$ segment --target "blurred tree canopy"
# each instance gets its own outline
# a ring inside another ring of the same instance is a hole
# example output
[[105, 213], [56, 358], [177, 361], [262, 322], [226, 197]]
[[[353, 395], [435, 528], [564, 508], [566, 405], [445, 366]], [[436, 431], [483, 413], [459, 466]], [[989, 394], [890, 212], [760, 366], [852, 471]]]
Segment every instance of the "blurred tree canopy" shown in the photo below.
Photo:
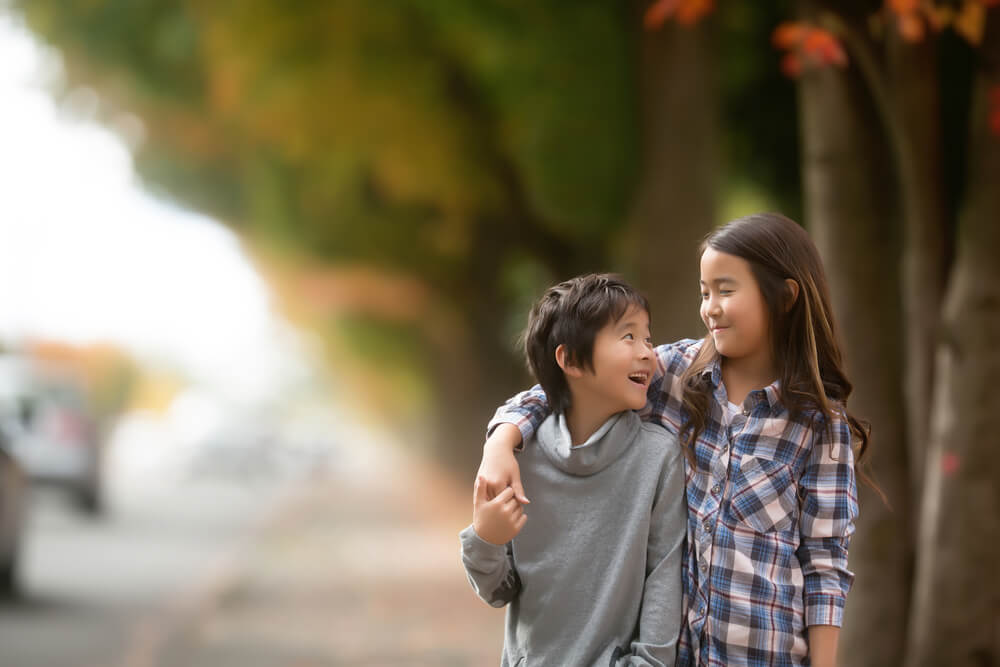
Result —
[[[427, 310], [402, 313], [398, 303], [357, 303], [347, 320], [320, 314], [314, 321], [327, 338], [356, 338], [376, 328], [387, 352], [383, 361], [391, 403], [402, 393], [400, 348], [415, 374], [429, 376], [432, 401], [469, 407], [469, 425], [449, 424], [458, 440], [479, 432], [492, 404], [526, 380], [512, 343], [532, 300], [546, 284], [586, 270], [632, 269], [640, 261], [663, 263], [652, 249], [622, 247], [621, 238], [635, 222], [631, 214], [643, 147], [637, 65], [641, 31], [640, 6], [604, 0], [541, 3], [513, 0], [366, 3], [346, 0], [284, 4], [263, 0], [212, 3], [109, 0], [40, 0], [15, 4], [31, 29], [62, 52], [70, 84], [94, 87], [113, 109], [130, 111], [143, 121], [146, 136], [135, 151], [138, 171], [154, 191], [219, 218], [242, 232], [257, 247], [316, 273], [357, 265], [384, 271], [387, 280], [409, 279], [430, 290]], [[761, 183], [797, 211], [794, 87], [781, 79], [765, 40], [779, 9], [750, 12], [738, 8], [719, 26], [734, 57], [721, 60], [728, 85], [724, 103], [730, 149], [748, 167], [731, 179]], [[691, 225], [694, 240], [711, 225], [702, 210], [672, 211], [660, 207], [644, 214], [652, 225]], [[686, 240], [673, 252], [693, 258], [694, 241]], [[381, 355], [368, 342], [358, 348], [377, 364]], [[680, 126], [665, 129], [679, 136], [690, 131]], [[675, 289], [694, 295], [692, 283]]]

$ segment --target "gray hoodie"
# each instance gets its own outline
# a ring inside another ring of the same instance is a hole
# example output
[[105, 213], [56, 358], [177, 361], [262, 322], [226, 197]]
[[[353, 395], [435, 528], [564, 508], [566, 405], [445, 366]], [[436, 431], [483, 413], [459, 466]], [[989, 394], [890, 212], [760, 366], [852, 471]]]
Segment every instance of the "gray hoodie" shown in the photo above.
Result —
[[479, 538], [471, 525], [460, 534], [464, 567], [478, 595], [494, 607], [508, 606], [502, 666], [506, 667], [544, 665], [674, 665], [681, 618], [681, 561], [686, 522], [684, 466], [676, 436], [657, 424], [642, 423], [634, 411], [615, 414], [583, 444], [573, 448], [563, 417], [551, 414], [519, 455], [522, 480], [533, 501], [524, 508], [529, 518], [521, 532], [508, 545], [494, 545]]

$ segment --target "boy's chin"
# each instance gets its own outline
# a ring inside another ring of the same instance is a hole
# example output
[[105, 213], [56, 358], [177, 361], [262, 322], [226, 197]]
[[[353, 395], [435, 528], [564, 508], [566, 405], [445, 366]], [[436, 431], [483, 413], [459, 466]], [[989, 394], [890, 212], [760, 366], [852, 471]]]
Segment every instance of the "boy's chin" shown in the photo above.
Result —
[[631, 401], [628, 401], [624, 410], [630, 410], [635, 411], [643, 409], [647, 403], [644, 396], [642, 401], [635, 400]]

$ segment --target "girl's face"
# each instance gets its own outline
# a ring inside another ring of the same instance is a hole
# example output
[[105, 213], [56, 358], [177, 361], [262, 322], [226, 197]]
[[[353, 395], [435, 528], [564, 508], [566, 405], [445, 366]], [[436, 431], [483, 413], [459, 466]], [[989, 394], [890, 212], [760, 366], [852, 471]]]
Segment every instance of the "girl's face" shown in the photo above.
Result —
[[767, 307], [757, 282], [753, 275], [749, 262], [736, 256], [721, 252], [709, 247], [702, 255], [700, 264], [701, 280], [701, 318], [711, 334], [719, 354], [731, 359], [748, 359], [770, 354], [769, 329]]

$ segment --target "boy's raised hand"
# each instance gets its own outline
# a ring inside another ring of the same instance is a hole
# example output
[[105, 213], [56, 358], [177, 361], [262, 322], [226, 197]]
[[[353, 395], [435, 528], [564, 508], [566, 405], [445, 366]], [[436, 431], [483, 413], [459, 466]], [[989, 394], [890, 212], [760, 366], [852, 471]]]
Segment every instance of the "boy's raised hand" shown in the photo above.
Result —
[[518, 534], [527, 520], [520, 503], [515, 496], [514, 490], [509, 486], [491, 500], [487, 498], [487, 484], [481, 476], [477, 476], [474, 489], [473, 527], [477, 535], [485, 541], [497, 545], [506, 544]]

